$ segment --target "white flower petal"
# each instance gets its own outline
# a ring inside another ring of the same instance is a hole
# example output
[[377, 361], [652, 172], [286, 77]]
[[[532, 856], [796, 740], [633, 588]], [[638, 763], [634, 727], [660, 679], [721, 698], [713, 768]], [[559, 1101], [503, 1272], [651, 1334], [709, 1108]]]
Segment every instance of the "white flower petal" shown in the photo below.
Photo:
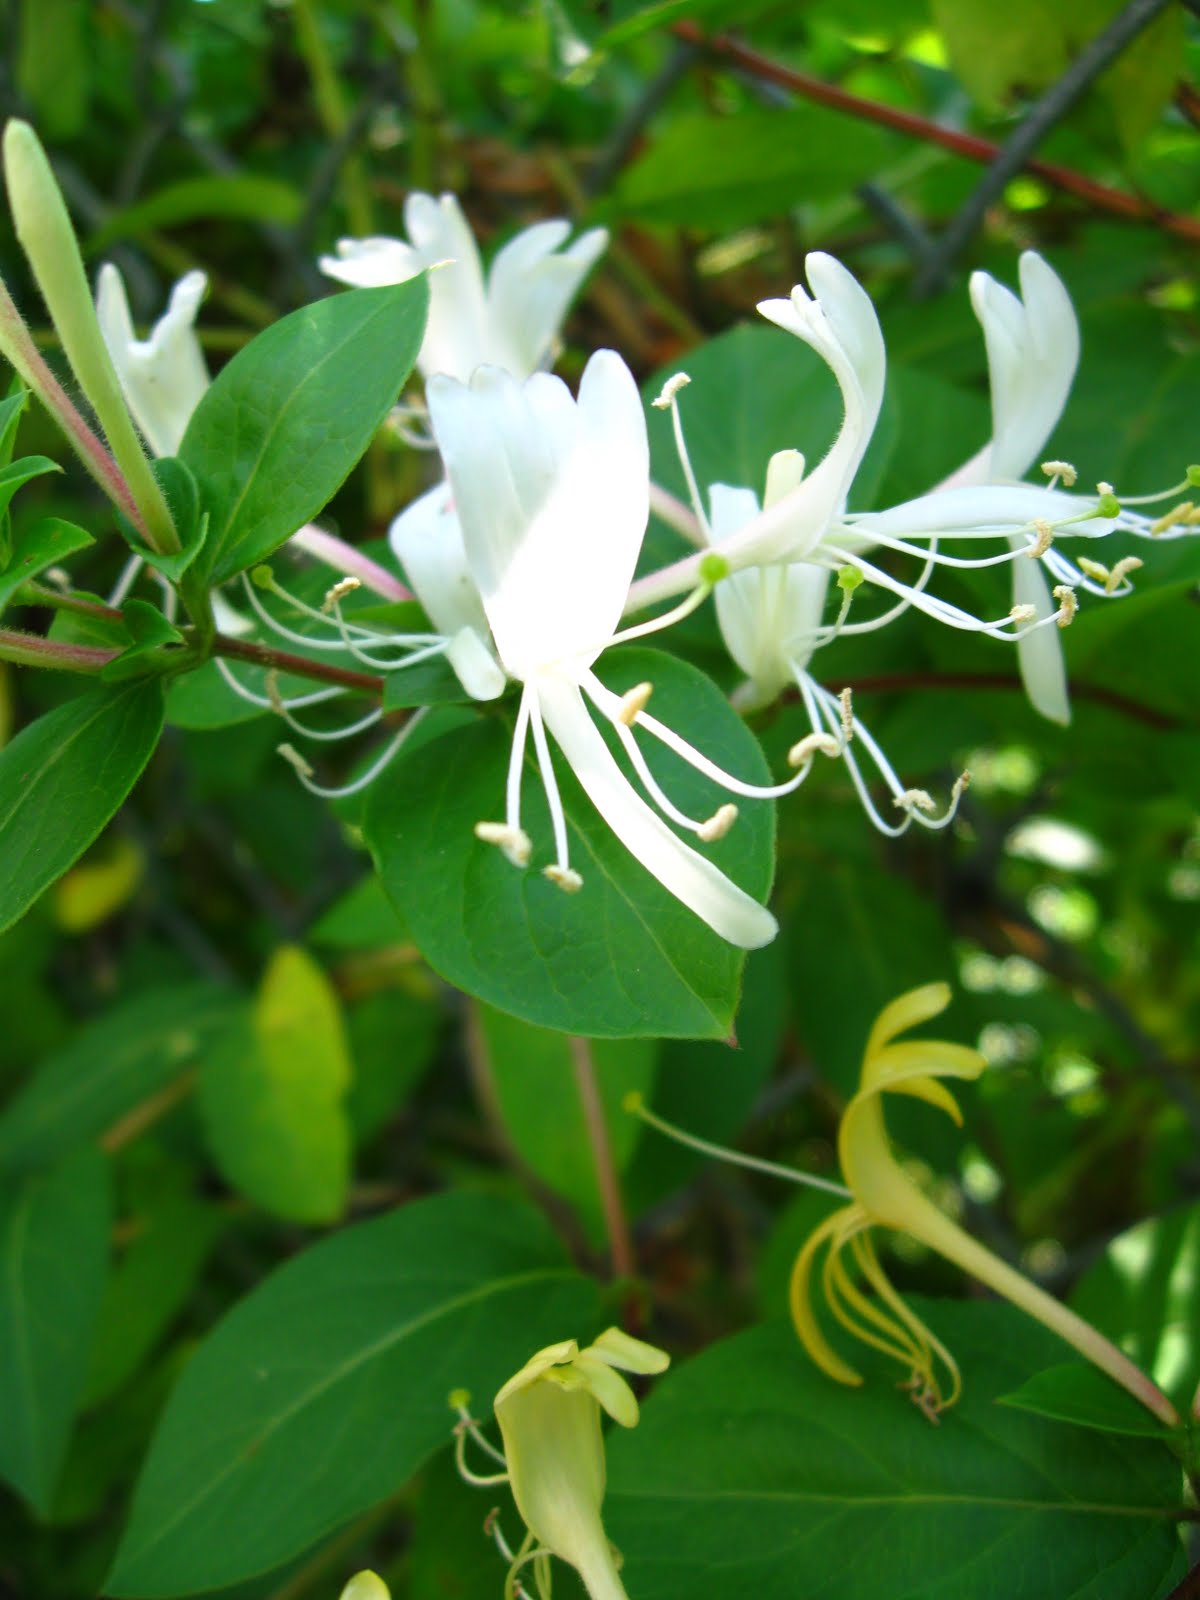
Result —
[[422, 374], [446, 373], [468, 382], [476, 366], [488, 359], [488, 318], [482, 268], [477, 245], [456, 198], [448, 193], [437, 198], [417, 191], [408, 196], [404, 211], [406, 232], [423, 267], [431, 268], [429, 316], [418, 362]]
[[567, 222], [552, 220], [525, 229], [506, 244], [496, 256], [489, 273], [487, 294], [491, 350], [488, 358], [520, 376], [531, 374], [545, 364], [568, 308], [586, 274], [607, 245], [607, 230], [597, 229], [582, 235], [566, 252], [558, 250], [570, 233]]
[[340, 239], [336, 245], [336, 256], [320, 256], [318, 266], [325, 275], [352, 287], [385, 287], [405, 282], [418, 274], [428, 263], [406, 242], [388, 237], [374, 236], [362, 239]]
[[389, 546], [438, 632], [450, 636], [466, 626], [486, 638], [487, 624], [480, 596], [468, 568], [461, 528], [454, 510], [449, 485], [442, 483], [415, 500], [393, 520], [388, 531]]
[[153, 453], [161, 457], [176, 454], [191, 417], [210, 382], [204, 357], [193, 324], [208, 282], [203, 272], [191, 271], [174, 285], [167, 309], [144, 341], [136, 339], [121, 273], [107, 262], [100, 270], [97, 294], [97, 317], [128, 406]]
[[468, 557], [502, 661], [511, 675], [523, 680], [542, 667], [570, 657], [586, 667], [605, 645], [619, 622], [648, 518], [649, 467], [644, 415], [635, 382], [619, 356], [602, 350], [593, 356], [584, 372], [577, 405], [559, 379], [537, 373], [522, 386], [496, 368], [479, 369], [469, 389], [437, 378], [428, 385], [431, 420], [453, 488]]
[[[1030, 702], [1040, 714], [1057, 723], [1067, 726], [1071, 719], [1070, 705], [1061, 631], [1057, 626], [1046, 626], [1024, 634], [1016, 641], [1019, 669]], [[1048, 617], [1058, 610], [1039, 562], [1021, 557], [1014, 562], [1013, 600], [1016, 605], [1033, 605], [1039, 621]]]
[[810, 296], [801, 284], [794, 287], [790, 300], [766, 300], [757, 306], [761, 314], [809, 344], [829, 365], [842, 391], [845, 413], [841, 430], [826, 456], [799, 486], [767, 509], [730, 554], [739, 563], [801, 556], [812, 550], [843, 505], [873, 432], [882, 402], [887, 353], [871, 299], [850, 272], [832, 257], [818, 252], [806, 257], [806, 269], [816, 297]]
[[[951, 533], [955, 530], [1022, 527], [1040, 517], [1054, 523], [1087, 509], [1088, 501], [1063, 491], [1019, 483], [943, 488], [880, 512], [854, 514], [849, 525], [855, 535], [919, 537], [926, 533]], [[1083, 526], [1086, 534], [1110, 532], [1116, 525], [1115, 519], [1092, 518]]]
[[993, 417], [993, 440], [983, 458], [971, 464], [979, 481], [1021, 478], [1040, 457], [1065, 405], [1078, 362], [1080, 345], [1078, 326], [1070, 296], [1055, 272], [1040, 256], [1030, 250], [1020, 257], [1021, 299], [983, 272], [973, 273], [970, 284], [971, 303], [983, 330], [987, 350]]
[[589, 713], [577, 685], [548, 674], [536, 683], [541, 709], [546, 724], [597, 811], [628, 850], [668, 890], [720, 936], [740, 948], [753, 949], [771, 942], [777, 931], [777, 923], [769, 911], [735, 885], [708, 860], [679, 839], [644, 802], [621, 771]]

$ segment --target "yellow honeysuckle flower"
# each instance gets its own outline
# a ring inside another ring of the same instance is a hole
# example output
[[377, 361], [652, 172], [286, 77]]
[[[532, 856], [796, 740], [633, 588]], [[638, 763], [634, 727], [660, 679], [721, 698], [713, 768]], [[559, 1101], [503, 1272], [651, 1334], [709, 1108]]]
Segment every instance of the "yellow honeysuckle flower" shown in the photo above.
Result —
[[[451, 1396], [451, 1404], [460, 1413], [458, 1463], [467, 1482], [487, 1484], [507, 1481], [528, 1532], [516, 1552], [509, 1549], [492, 1518], [488, 1528], [510, 1565], [505, 1585], [506, 1600], [518, 1593], [518, 1572], [531, 1562], [539, 1595], [549, 1596], [549, 1558], [556, 1555], [577, 1569], [592, 1600], [627, 1600], [619, 1575], [619, 1561], [605, 1535], [601, 1518], [606, 1479], [601, 1410], [624, 1428], [636, 1425], [640, 1413], [636, 1396], [621, 1373], [658, 1374], [670, 1363], [668, 1354], [613, 1327], [583, 1349], [572, 1339], [540, 1349], [499, 1391], [493, 1404], [503, 1443], [503, 1455], [487, 1442], [465, 1410], [468, 1397], [460, 1390]], [[505, 1472], [481, 1478], [466, 1468], [462, 1446], [467, 1435], [505, 1466]], [[352, 1600], [377, 1600], [365, 1595]]]
[[[940, 1040], [898, 1040], [898, 1036], [940, 1014], [951, 1000], [948, 984], [932, 983], [903, 994], [880, 1012], [867, 1041], [859, 1089], [844, 1112], [838, 1135], [839, 1160], [852, 1200], [821, 1223], [799, 1252], [790, 1280], [790, 1307], [796, 1330], [809, 1355], [829, 1376], [847, 1385], [859, 1385], [862, 1377], [829, 1345], [817, 1322], [812, 1299], [812, 1280], [817, 1256], [826, 1247], [820, 1278], [827, 1302], [838, 1322], [863, 1342], [895, 1358], [907, 1369], [914, 1400], [931, 1419], [956, 1399], [962, 1386], [952, 1355], [895, 1291], [881, 1268], [868, 1230], [878, 1225], [911, 1235], [1046, 1325], [1117, 1381], [1169, 1426], [1179, 1422], [1171, 1403], [1134, 1364], [1091, 1326], [973, 1239], [922, 1193], [897, 1160], [888, 1141], [882, 1101], [887, 1092], [915, 1096], [944, 1111], [961, 1125], [959, 1105], [940, 1079], [974, 1080], [984, 1071], [985, 1061], [977, 1051]], [[868, 1298], [855, 1280], [855, 1272], [875, 1294]], [[842, 1256], [848, 1249], [853, 1262], [849, 1269]]]

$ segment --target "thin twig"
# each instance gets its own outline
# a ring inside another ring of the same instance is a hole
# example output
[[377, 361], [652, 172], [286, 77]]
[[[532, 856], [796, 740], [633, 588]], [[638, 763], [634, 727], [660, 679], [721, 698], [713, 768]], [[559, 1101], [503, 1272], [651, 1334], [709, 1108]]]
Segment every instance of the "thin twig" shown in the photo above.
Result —
[[[926, 117], [862, 97], [765, 56], [723, 33], [707, 37], [694, 22], [682, 21], [672, 25], [676, 37], [702, 43], [707, 53], [724, 59], [769, 82], [777, 83], [812, 101], [940, 147], [969, 160], [990, 164], [999, 156], [1002, 147], [990, 140], [946, 127]], [[1100, 183], [1072, 169], [1039, 160], [1029, 160], [1024, 168], [1055, 190], [1073, 195], [1099, 211], [1136, 221], [1154, 223], [1167, 232], [1192, 241], [1200, 241], [1200, 220], [1152, 205], [1140, 198]], [[1200, 0], [1185, 0], [1195, 8]]]
[[253, 641], [235, 638], [218, 633], [213, 637], [212, 650], [216, 655], [303, 676], [381, 697], [385, 688], [383, 677], [332, 665]]
[[570, 1035], [568, 1041], [576, 1085], [583, 1113], [605, 1224], [614, 1275], [630, 1279], [636, 1271], [636, 1259], [618, 1178], [607, 1121], [599, 1090], [590, 1042], [582, 1037]]
[[657, 74], [649, 80], [617, 126], [607, 144], [582, 180], [583, 193], [589, 198], [606, 192], [627, 161], [647, 124], [665, 102], [676, 85], [690, 68], [702, 49], [696, 40], [680, 39]]
[[1087, 43], [1049, 90], [1040, 97], [988, 169], [979, 184], [955, 214], [942, 237], [917, 274], [913, 292], [926, 296], [942, 288], [951, 266], [981, 224], [989, 207], [1001, 196], [1011, 179], [1028, 164], [1030, 157], [1055, 124], [1072, 108], [1094, 81], [1165, 8], [1169, 0], [1130, 0], [1107, 27]]
[[[1016, 674], [973, 672], [948, 673], [926, 672], [897, 672], [840, 680], [825, 686], [838, 691], [847, 687], [857, 694], [905, 692], [914, 689], [931, 690], [994, 689], [1025, 693], [1025, 686]], [[1073, 698], [1100, 704], [1151, 727], [1171, 731], [1189, 727], [1183, 720], [1100, 685], [1072, 682], [1070, 689]]]

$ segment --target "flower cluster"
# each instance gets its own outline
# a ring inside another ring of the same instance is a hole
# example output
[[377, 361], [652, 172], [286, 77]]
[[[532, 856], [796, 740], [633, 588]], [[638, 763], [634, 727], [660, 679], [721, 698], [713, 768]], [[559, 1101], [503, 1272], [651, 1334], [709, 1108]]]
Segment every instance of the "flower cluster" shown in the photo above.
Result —
[[[1109, 566], [1063, 552], [1063, 542], [1188, 530], [1123, 508], [1105, 483], [1091, 496], [1072, 494], [1076, 474], [1068, 463], [1045, 461], [1041, 484], [1021, 481], [1041, 456], [1066, 400], [1078, 360], [1079, 334], [1070, 298], [1054, 271], [1033, 252], [1020, 258], [1021, 296], [976, 272], [970, 300], [983, 331], [991, 380], [993, 435], [961, 468], [920, 498], [873, 512], [849, 512], [848, 498], [880, 414], [887, 363], [875, 307], [845, 266], [818, 252], [805, 262], [809, 285], [758, 307], [766, 318], [810, 346], [831, 369], [845, 409], [835, 442], [810, 472], [799, 450], [782, 451], [766, 463], [761, 502], [756, 486], [712, 483], [703, 494], [689, 458], [679, 406], [686, 375], [672, 378], [655, 404], [670, 412], [692, 506], [671, 501], [651, 480], [645, 412], [632, 375], [619, 355], [602, 349], [589, 359], [576, 395], [547, 371], [563, 316], [607, 240], [599, 229], [570, 242], [565, 221], [540, 222], [511, 238], [486, 272], [456, 199], [412, 194], [404, 211], [408, 239], [343, 240], [321, 269], [344, 284], [377, 287], [429, 272], [432, 307], [418, 362], [425, 394], [400, 407], [399, 427], [438, 452], [445, 477], [394, 518], [389, 548], [432, 626], [412, 634], [354, 620], [342, 603], [363, 584], [392, 600], [409, 594], [398, 577], [318, 528], [299, 529], [292, 543], [343, 572], [317, 607], [285, 591], [266, 568], [243, 581], [243, 610], [222, 603], [218, 622], [228, 631], [257, 625], [311, 650], [337, 652], [386, 674], [444, 657], [470, 698], [487, 702], [519, 686], [503, 815], [478, 819], [476, 835], [525, 870], [534, 846], [523, 824], [523, 786], [530, 749], [550, 815], [554, 857], [544, 874], [568, 894], [582, 889], [556, 773], [556, 749], [611, 829], [649, 873], [728, 942], [750, 949], [774, 937], [775, 919], [717, 868], [702, 849], [735, 824], [738, 800], [774, 800], [800, 787], [819, 757], [842, 760], [871, 822], [886, 834], [950, 823], [968, 778], [962, 774], [944, 805], [902, 781], [844, 691], [834, 694], [813, 672], [814, 654], [835, 638], [877, 630], [912, 608], [949, 627], [1014, 643], [1030, 701], [1043, 715], [1065, 723], [1070, 711], [1059, 632], [1075, 617], [1080, 595], [1126, 594], [1139, 561], [1129, 555]], [[810, 728], [788, 753], [791, 776], [771, 786], [726, 771], [648, 711], [652, 684], [615, 695], [596, 671], [606, 650], [676, 623], [712, 595], [727, 650], [747, 679], [734, 702], [762, 706], [786, 690], [797, 692]], [[100, 323], [132, 413], [156, 454], [175, 450], [208, 379], [192, 323], [205, 286], [199, 273], [183, 279], [147, 341], [136, 340], [118, 273], [103, 267], [99, 292]], [[937, 594], [931, 582], [940, 569], [1010, 566], [1013, 604], [1006, 616], [976, 616]], [[688, 816], [655, 779], [639, 737], [660, 742], [732, 796], [708, 816]], [[231, 688], [315, 739], [358, 733], [380, 719], [377, 711], [332, 732], [299, 722], [295, 711], [346, 692], [335, 688], [285, 699], [272, 682], [258, 695], [219, 662]], [[699, 548], [656, 573], [634, 579], [652, 502]], [[280, 749], [317, 794], [349, 793], [375, 778], [421, 718], [418, 711], [349, 787], [325, 790], [290, 744]], [[862, 590], [875, 589], [886, 603], [868, 616]], [[664, 601], [676, 602], [663, 614], [622, 624]]]

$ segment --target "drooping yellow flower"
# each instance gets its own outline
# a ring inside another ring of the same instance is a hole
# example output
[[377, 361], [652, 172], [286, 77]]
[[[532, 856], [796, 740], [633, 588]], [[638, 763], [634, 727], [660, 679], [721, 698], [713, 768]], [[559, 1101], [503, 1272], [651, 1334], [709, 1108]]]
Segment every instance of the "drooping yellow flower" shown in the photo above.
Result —
[[[939, 1015], [950, 1002], [949, 986], [938, 982], [912, 990], [883, 1008], [871, 1031], [864, 1056], [859, 1089], [845, 1110], [838, 1135], [839, 1162], [853, 1200], [820, 1223], [796, 1258], [790, 1282], [790, 1308], [798, 1335], [812, 1359], [830, 1376], [843, 1384], [858, 1385], [863, 1379], [827, 1342], [815, 1316], [812, 1291], [815, 1265], [823, 1247], [826, 1251], [820, 1274], [825, 1298], [839, 1324], [862, 1341], [896, 1359], [907, 1371], [915, 1402], [932, 1418], [957, 1398], [961, 1385], [958, 1367], [948, 1350], [897, 1293], [882, 1270], [869, 1231], [877, 1225], [908, 1234], [934, 1250], [1056, 1332], [1170, 1426], [1179, 1422], [1173, 1406], [1151, 1380], [1095, 1329], [981, 1245], [941, 1211], [906, 1174], [891, 1150], [884, 1119], [883, 1096], [889, 1092], [917, 1097], [946, 1112], [961, 1126], [960, 1108], [941, 1079], [974, 1080], [986, 1067], [979, 1052], [945, 1041], [901, 1040], [897, 1036]], [[857, 1276], [874, 1294], [864, 1293]]]
[[528, 1533], [516, 1552], [508, 1549], [493, 1522], [491, 1532], [510, 1563], [505, 1589], [506, 1600], [513, 1600], [520, 1569], [531, 1562], [539, 1594], [549, 1595], [548, 1564], [550, 1555], [564, 1559], [578, 1571], [592, 1600], [627, 1600], [618, 1572], [618, 1560], [605, 1534], [601, 1518], [606, 1479], [601, 1409], [624, 1428], [636, 1425], [639, 1415], [638, 1400], [621, 1373], [658, 1374], [670, 1364], [668, 1354], [613, 1327], [582, 1351], [574, 1339], [540, 1349], [499, 1391], [493, 1404], [503, 1443], [504, 1473], [481, 1479], [464, 1467], [460, 1441], [468, 1434], [492, 1456], [499, 1456], [465, 1412], [466, 1396], [460, 1392], [450, 1398], [461, 1416], [459, 1465], [464, 1477], [477, 1484], [507, 1481]]

